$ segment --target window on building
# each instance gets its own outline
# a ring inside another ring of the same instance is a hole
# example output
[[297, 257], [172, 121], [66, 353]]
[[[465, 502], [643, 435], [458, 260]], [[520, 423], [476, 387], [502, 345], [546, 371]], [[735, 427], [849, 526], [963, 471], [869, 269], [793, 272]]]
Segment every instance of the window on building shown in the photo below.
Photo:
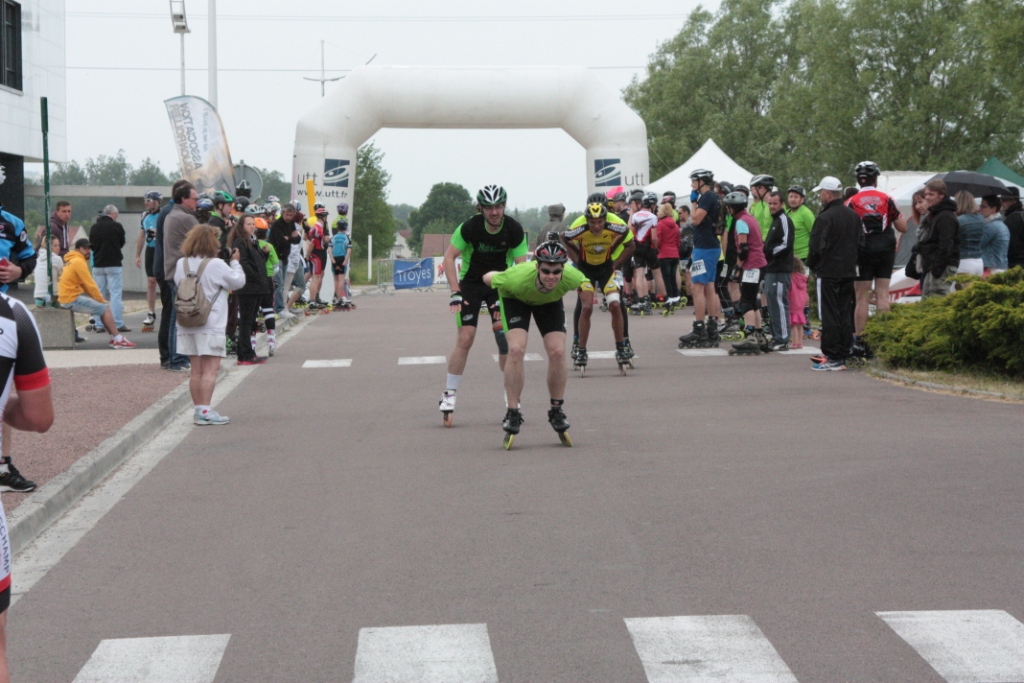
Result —
[[22, 90], [22, 60], [21, 37], [21, 4], [12, 0], [0, 0], [0, 84], [18, 90]]

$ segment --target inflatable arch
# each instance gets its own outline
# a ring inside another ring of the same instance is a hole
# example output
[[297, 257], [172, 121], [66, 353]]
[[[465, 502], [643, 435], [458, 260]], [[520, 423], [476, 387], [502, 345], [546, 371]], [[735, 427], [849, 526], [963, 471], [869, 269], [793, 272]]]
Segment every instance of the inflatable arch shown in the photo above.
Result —
[[306, 201], [306, 181], [313, 179], [317, 198], [333, 212], [340, 201], [353, 205], [357, 149], [382, 128], [465, 128], [470, 129], [561, 128], [585, 148], [588, 192], [604, 191], [617, 186], [641, 188], [650, 181], [646, 126], [642, 119], [591, 71], [581, 67], [494, 67], [478, 68], [361, 66], [355, 69], [298, 121], [293, 164], [293, 197]]

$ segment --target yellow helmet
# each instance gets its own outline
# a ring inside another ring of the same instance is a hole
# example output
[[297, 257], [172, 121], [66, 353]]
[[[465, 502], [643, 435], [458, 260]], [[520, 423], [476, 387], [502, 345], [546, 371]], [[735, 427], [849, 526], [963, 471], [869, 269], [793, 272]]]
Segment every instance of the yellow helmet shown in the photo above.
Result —
[[584, 213], [585, 216], [588, 220], [594, 218], [605, 218], [608, 212], [607, 208], [603, 202], [593, 202], [588, 204]]

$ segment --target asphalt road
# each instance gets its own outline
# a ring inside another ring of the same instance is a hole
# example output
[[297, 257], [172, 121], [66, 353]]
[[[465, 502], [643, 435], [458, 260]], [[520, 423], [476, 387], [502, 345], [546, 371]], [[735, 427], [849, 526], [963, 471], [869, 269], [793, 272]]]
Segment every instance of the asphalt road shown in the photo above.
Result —
[[[644, 681], [981, 681], [987, 665], [1006, 680], [1024, 680], [1024, 546], [1021, 406], [921, 392], [878, 381], [858, 372], [813, 373], [806, 356], [683, 357], [674, 340], [691, 326], [689, 314], [631, 320], [637, 370], [622, 378], [611, 360], [592, 360], [587, 377], [570, 376], [565, 406], [575, 447], [563, 448], [546, 422], [545, 362], [527, 362], [525, 425], [510, 453], [501, 448], [502, 386], [489, 330], [479, 336], [462, 382], [453, 429], [443, 428], [436, 404], [446, 376], [444, 365], [399, 365], [399, 357], [445, 356], [455, 340], [445, 293], [359, 297], [359, 310], [319, 317], [218, 405], [232, 425], [194, 430], [12, 608], [8, 649], [16, 681], [211, 681], [345, 681], [639, 682]], [[590, 352], [613, 349], [607, 315], [598, 313]], [[302, 369], [304, 361], [352, 359], [350, 368]], [[958, 649], [994, 647], [975, 664]], [[540, 340], [532, 337], [529, 352], [543, 353]], [[128, 673], [137, 656], [151, 662]]]

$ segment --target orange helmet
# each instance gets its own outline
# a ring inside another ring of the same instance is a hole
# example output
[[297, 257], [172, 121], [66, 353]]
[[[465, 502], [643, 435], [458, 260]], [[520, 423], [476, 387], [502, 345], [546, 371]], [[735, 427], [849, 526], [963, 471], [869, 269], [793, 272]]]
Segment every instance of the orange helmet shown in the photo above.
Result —
[[260, 217], [256, 217], [254, 223], [255, 221], [255, 228], [258, 230], [266, 230], [270, 227], [267, 222], [264, 218]]

